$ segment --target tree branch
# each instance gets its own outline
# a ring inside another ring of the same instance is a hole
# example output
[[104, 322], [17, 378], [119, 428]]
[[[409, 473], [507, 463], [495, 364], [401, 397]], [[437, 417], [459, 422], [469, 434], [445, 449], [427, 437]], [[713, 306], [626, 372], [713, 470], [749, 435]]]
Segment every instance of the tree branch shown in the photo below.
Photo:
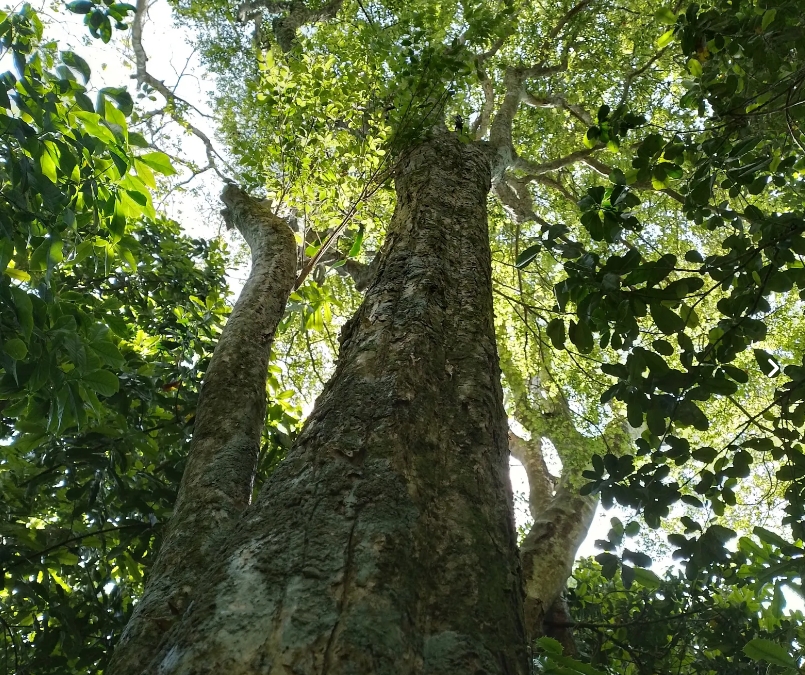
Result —
[[169, 114], [173, 119], [193, 135], [200, 139], [204, 146], [208, 164], [224, 181], [230, 180], [218, 169], [217, 160], [225, 163], [206, 134], [179, 114], [181, 107], [191, 108], [198, 113], [203, 115], [197, 108], [177, 95], [161, 81], [152, 76], [147, 70], [147, 64], [148, 58], [143, 46], [142, 38], [144, 17], [147, 10], [147, 0], [136, 0], [136, 9], [134, 19], [131, 26], [131, 39], [136, 71], [134, 76], [140, 88], [146, 84], [161, 94], [169, 105], [173, 105], [176, 112]]
[[485, 71], [481, 71], [481, 84], [484, 95], [484, 103], [480, 113], [471, 130], [473, 137], [477, 140], [481, 140], [488, 134], [491, 119], [494, 109], [494, 86], [492, 80], [488, 76]]
[[582, 149], [561, 157], [541, 163], [536, 163], [518, 156], [513, 163], [513, 168], [524, 171], [532, 176], [537, 176], [557, 170], [584, 161], [594, 152], [601, 148], [598, 147], [590, 149], [588, 148]]
[[529, 507], [532, 519], [536, 520], [541, 512], [547, 507], [552, 499], [557, 479], [551, 475], [545, 463], [542, 451], [542, 438], [534, 435], [529, 442], [509, 431], [509, 448], [511, 456], [520, 462], [526, 470], [529, 486]]
[[270, 14], [278, 15], [272, 19], [272, 30], [275, 40], [285, 54], [292, 49], [295, 42], [297, 32], [303, 25], [325, 21], [335, 17], [343, 4], [343, 0], [331, 0], [317, 9], [311, 9], [299, 0], [292, 0], [288, 2], [273, 2], [269, 0], [252, 0], [241, 3], [236, 10], [236, 15], [239, 21], [244, 23], [251, 20], [255, 20], [255, 39], [259, 44], [262, 19], [262, 10], [266, 10]]
[[634, 79], [643, 73], [666, 52], [669, 47], [668, 45], [657, 52], [642, 66], [631, 71], [627, 75], [624, 81], [623, 89], [620, 100], [619, 105], [623, 105], [628, 98]]
[[525, 93], [525, 82], [529, 79], [547, 76], [566, 71], [568, 66], [567, 54], [565, 54], [561, 64], [550, 66], [540, 64], [524, 67], [506, 67], [504, 78], [505, 93], [503, 101], [491, 124], [490, 133], [490, 143], [498, 152], [505, 155], [503, 160], [504, 168], [516, 160], [517, 156], [513, 146], [512, 135], [512, 127], [514, 118]]
[[549, 39], [554, 39], [558, 37], [563, 28], [575, 17], [590, 6], [594, 0], [581, 0], [564, 15], [560, 19], [549, 34]]
[[209, 568], [210, 557], [217, 555], [220, 542], [250, 503], [266, 410], [266, 377], [269, 357], [276, 329], [282, 317], [296, 274], [296, 240], [288, 224], [272, 212], [267, 202], [253, 198], [234, 185], [228, 183], [221, 197], [227, 208], [222, 212], [228, 227], [236, 227], [251, 248], [252, 266], [247, 280], [220, 337], [205, 375], [197, 407], [193, 437], [173, 513], [143, 594], [115, 650], [110, 671], [117, 673], [142, 673], [161, 635], [187, 607], [197, 586]]
[[524, 102], [531, 107], [542, 108], [560, 108], [565, 110], [585, 124], [587, 126], [593, 126], [593, 119], [590, 113], [580, 106], [576, 104], [569, 103], [564, 97], [556, 95], [537, 96], [527, 91], [524, 94]]

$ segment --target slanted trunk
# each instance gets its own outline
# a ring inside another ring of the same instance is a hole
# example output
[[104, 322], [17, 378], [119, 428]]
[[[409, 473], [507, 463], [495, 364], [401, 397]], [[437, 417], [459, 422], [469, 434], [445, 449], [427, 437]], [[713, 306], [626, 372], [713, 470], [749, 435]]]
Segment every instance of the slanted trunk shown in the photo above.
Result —
[[344, 327], [338, 365], [296, 443], [211, 565], [207, 578], [147, 671], [160, 674], [397, 675], [525, 674], [528, 670], [520, 577], [508, 473], [507, 429], [493, 327], [490, 253], [485, 209], [490, 179], [489, 152], [481, 145], [463, 143], [445, 132], [409, 152], [399, 168], [396, 184], [398, 201], [374, 280], [357, 315]]
[[539, 514], [521, 547], [521, 556], [526, 594], [525, 609], [526, 623], [532, 637], [541, 634], [547, 612], [560, 597], [569, 579], [578, 549], [588, 533], [598, 502], [597, 496], [580, 496], [577, 488], [562, 481], [547, 507]]
[[566, 608], [554, 605], [562, 603], [561, 596], [569, 579], [578, 549], [586, 537], [592, 522], [598, 502], [597, 495], [580, 495], [571, 474], [556, 481], [548, 472], [543, 456], [541, 437], [525, 441], [510, 433], [510, 452], [526, 469], [530, 487], [529, 506], [534, 522], [520, 549], [526, 597], [525, 602], [525, 618], [529, 637], [535, 637], [544, 634], [544, 621], [550, 612], [565, 612]]
[[296, 243], [292, 232], [284, 221], [274, 215], [265, 203], [254, 199], [231, 184], [224, 190], [223, 199], [228, 208], [223, 212], [229, 226], [238, 228], [251, 248], [252, 270], [219, 340], [205, 376], [197, 408], [194, 434], [173, 515], [143, 593], [122, 636], [107, 672], [117, 675], [139, 675], [148, 664], [163, 635], [189, 605], [199, 581], [204, 577], [225, 536], [249, 504], [266, 410], [266, 374], [271, 345], [296, 276]]

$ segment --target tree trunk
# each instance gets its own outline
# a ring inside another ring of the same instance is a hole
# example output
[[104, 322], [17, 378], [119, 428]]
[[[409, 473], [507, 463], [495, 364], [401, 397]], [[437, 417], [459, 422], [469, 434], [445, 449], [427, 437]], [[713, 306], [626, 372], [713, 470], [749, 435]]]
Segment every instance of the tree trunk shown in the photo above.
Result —
[[287, 224], [271, 212], [267, 205], [230, 184], [223, 192], [227, 224], [239, 230], [251, 248], [252, 266], [249, 277], [226, 324], [205, 376], [196, 412], [194, 434], [173, 515], [146, 584], [146, 588], [116, 648], [108, 671], [117, 675], [139, 675], [148, 664], [162, 636], [188, 606], [199, 582], [207, 571], [222, 542], [250, 502], [266, 408], [266, 374], [271, 345], [294, 282], [296, 270], [296, 239]]
[[582, 479], [569, 468], [558, 482], [549, 473], [543, 457], [543, 439], [539, 437], [526, 441], [510, 433], [510, 452], [526, 469], [530, 488], [529, 505], [534, 522], [520, 549], [525, 591], [525, 617], [527, 630], [531, 638], [545, 634], [544, 622], [550, 611], [565, 612], [565, 607], [553, 607], [557, 603], [561, 603], [561, 597], [571, 573], [577, 551], [586, 537], [594, 517], [598, 502], [598, 495], [580, 495], [577, 488]]
[[523, 601], [508, 471], [507, 428], [494, 335], [486, 204], [490, 181], [490, 152], [480, 144], [462, 144], [454, 134], [441, 133], [410, 151], [400, 164], [396, 181], [397, 203], [375, 278], [360, 309], [344, 328], [337, 370], [323, 391], [294, 448], [276, 470], [218, 555], [210, 559], [210, 573], [150, 666], [148, 673], [171, 674], [396, 675], [525, 674], [528, 670], [523, 619]]

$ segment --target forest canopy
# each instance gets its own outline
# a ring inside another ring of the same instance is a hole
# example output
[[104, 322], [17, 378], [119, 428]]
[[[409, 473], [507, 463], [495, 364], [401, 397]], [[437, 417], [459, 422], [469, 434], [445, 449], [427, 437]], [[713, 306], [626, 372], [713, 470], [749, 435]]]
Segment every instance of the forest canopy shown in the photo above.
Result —
[[[115, 673], [108, 665], [165, 539], [193, 434], [202, 382], [231, 309], [226, 274], [232, 256], [224, 239], [192, 239], [157, 207], [158, 199], [206, 170], [163, 153], [155, 118], [169, 120], [204, 145], [211, 172], [261, 198], [295, 231], [297, 277], [273, 343], [266, 381], [268, 399], [251, 488], [256, 496], [304, 433], [307, 412], [333, 373], [365, 295], [382, 270], [395, 210], [402, 203], [394, 182], [415, 149], [447, 134], [465, 148], [480, 148], [489, 166], [488, 232], [495, 335], [511, 452], [528, 470], [530, 520], [518, 530], [532, 670], [549, 673], [792, 673], [803, 669], [802, 612], [786, 610], [786, 597], [801, 604], [805, 508], [805, 217], [802, 206], [805, 169], [805, 22], [798, 0], [720, 0], [659, 6], [644, 0], [533, 3], [413, 2], [171, 2], [176, 22], [192, 30], [205, 67], [215, 77], [213, 133], [203, 131], [190, 104], [148, 73], [142, 39], [147, 6], [81, 0], [65, 5], [74, 27], [103, 42], [118, 40], [135, 55], [136, 85], [93, 89], [95, 63], [48, 40], [48, 27], [30, 5], [0, 14], [4, 74], [0, 75], [0, 492], [0, 619], [5, 673]], [[599, 502], [619, 508], [595, 558], [573, 562]], [[185, 611], [180, 607], [158, 628], [167, 634]], [[545, 590], [550, 565], [566, 573]], [[157, 111], [142, 109], [146, 96], [161, 101]], [[562, 473], [545, 464], [554, 452]]]

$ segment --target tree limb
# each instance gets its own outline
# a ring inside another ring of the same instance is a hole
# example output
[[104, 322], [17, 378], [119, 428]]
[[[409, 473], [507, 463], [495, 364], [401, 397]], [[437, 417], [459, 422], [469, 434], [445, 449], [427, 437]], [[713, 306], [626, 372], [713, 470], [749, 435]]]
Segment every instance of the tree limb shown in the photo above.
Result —
[[266, 410], [266, 380], [268, 360], [276, 329], [282, 317], [296, 274], [296, 240], [288, 224], [272, 212], [267, 202], [255, 199], [230, 183], [221, 196], [227, 207], [223, 213], [227, 226], [237, 228], [251, 249], [253, 267], [219, 339], [204, 378], [196, 412], [193, 437], [173, 514], [144, 591], [114, 653], [110, 671], [118, 675], [133, 675], [142, 673], [163, 633], [190, 604], [195, 589], [209, 568], [209, 559], [217, 554], [220, 542], [250, 503]]
[[518, 156], [515, 160], [512, 168], [524, 171], [532, 176], [538, 176], [584, 161], [594, 152], [601, 148], [591, 148], [581, 149], [567, 155], [545, 162], [537, 163]]
[[485, 71], [480, 71], [482, 77], [481, 84], [484, 95], [484, 103], [480, 113], [473, 125], [471, 132], [473, 136], [476, 140], [481, 140], [487, 135], [492, 115], [494, 111], [494, 86], [492, 80], [488, 76]]
[[554, 27], [549, 34], [549, 39], [554, 39], [558, 37], [563, 28], [576, 16], [586, 9], [592, 4], [593, 0], [581, 0], [567, 12], [563, 15]]
[[295, 42], [297, 32], [303, 25], [325, 21], [335, 17], [343, 4], [343, 0], [331, 0], [317, 9], [310, 9], [300, 0], [291, 0], [287, 2], [274, 2], [270, 0], [250, 0], [240, 4], [235, 12], [239, 22], [255, 21], [256, 27], [256, 39], [259, 43], [260, 37], [262, 11], [266, 10], [269, 14], [279, 15], [272, 19], [272, 30], [275, 40], [284, 53], [290, 52]]
[[524, 102], [531, 107], [542, 108], [560, 108], [565, 110], [588, 126], [592, 126], [594, 122], [591, 114], [582, 107], [576, 104], [569, 103], [564, 97], [556, 95], [537, 96], [527, 91], [524, 94]]
[[134, 19], [131, 26], [131, 36], [132, 48], [135, 58], [136, 73], [134, 77], [140, 87], [145, 84], [157, 91], [171, 104], [176, 108], [177, 113], [171, 114], [172, 118], [196, 137], [200, 139], [204, 146], [209, 166], [225, 181], [230, 180], [218, 169], [217, 161], [225, 162], [217, 152], [208, 136], [192, 123], [178, 115], [178, 111], [182, 106], [191, 108], [201, 114], [194, 106], [178, 96], [161, 81], [152, 76], [147, 70], [147, 64], [148, 58], [143, 46], [142, 39], [143, 20], [147, 9], [147, 0], [136, 0], [136, 9]]

